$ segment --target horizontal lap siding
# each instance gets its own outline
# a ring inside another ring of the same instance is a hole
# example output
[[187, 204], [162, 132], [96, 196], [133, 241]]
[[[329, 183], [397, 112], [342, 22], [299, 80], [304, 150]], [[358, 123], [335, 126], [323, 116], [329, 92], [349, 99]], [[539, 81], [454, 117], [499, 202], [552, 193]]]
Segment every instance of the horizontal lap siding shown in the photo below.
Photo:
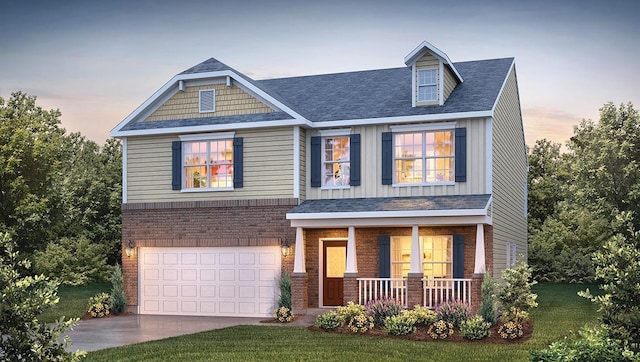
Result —
[[129, 138], [127, 153], [127, 191], [129, 203], [138, 202], [240, 199], [289, 198], [293, 195], [293, 155], [291, 146], [293, 142], [293, 128], [270, 128], [257, 131], [237, 131], [235, 136], [244, 138], [243, 156], [244, 160], [244, 187], [233, 191], [205, 192], [180, 192], [171, 189], [171, 141], [179, 140], [177, 136], [147, 137]]
[[446, 100], [449, 96], [457, 84], [457, 81], [454, 75], [449, 69], [446, 65], [444, 68], [444, 98], [445, 102]]
[[506, 267], [506, 242], [517, 244], [517, 253], [527, 255], [527, 224], [525, 208], [525, 191], [527, 160], [524, 142], [523, 130], [515, 68], [512, 69], [502, 94], [497, 103], [493, 125], [494, 138], [493, 145], [493, 166], [494, 170], [493, 193], [493, 222], [494, 248], [493, 252], [494, 266], [494, 274], [499, 277], [501, 272]]
[[[485, 119], [470, 119], [456, 122], [456, 127], [467, 127], [467, 182], [457, 183], [453, 185], [423, 186], [395, 186], [381, 184], [381, 133], [391, 131], [388, 125], [353, 127], [352, 133], [361, 135], [361, 151], [362, 179], [361, 186], [357, 186], [346, 189], [326, 189], [311, 187], [308, 181], [306, 187], [307, 191], [306, 195], [310, 199], [354, 198], [371, 197], [427, 196], [471, 194], [481, 194], [486, 193], [486, 169], [485, 164], [486, 142]], [[320, 135], [316, 129], [308, 132], [307, 142], [310, 142], [310, 137]]]

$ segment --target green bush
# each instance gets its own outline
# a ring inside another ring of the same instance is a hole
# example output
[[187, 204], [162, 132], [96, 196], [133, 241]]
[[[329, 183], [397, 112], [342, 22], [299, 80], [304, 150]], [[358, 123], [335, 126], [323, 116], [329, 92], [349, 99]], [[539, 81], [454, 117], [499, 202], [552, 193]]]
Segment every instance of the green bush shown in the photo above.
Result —
[[280, 295], [278, 305], [280, 307], [284, 307], [290, 310], [292, 309], [291, 288], [291, 279], [289, 274], [285, 271], [283, 271], [280, 280], [279, 279]]
[[591, 362], [611, 361], [628, 362], [640, 360], [640, 355], [636, 354], [629, 350], [624, 348], [620, 342], [612, 339], [608, 335], [605, 326], [600, 326], [595, 328], [583, 328], [579, 333], [579, 338], [571, 340], [567, 337], [561, 342], [554, 342], [548, 348], [541, 350], [534, 350], [530, 351], [530, 361], [537, 362], [570, 361]]
[[365, 333], [374, 327], [373, 319], [371, 316], [367, 316], [364, 312], [354, 316], [353, 317], [348, 324], [348, 328], [355, 333]]
[[112, 311], [116, 314], [122, 313], [126, 307], [126, 298], [124, 294], [123, 285], [123, 280], [122, 269], [117, 263], [112, 273], [111, 280], [112, 287], [110, 297], [108, 303]]
[[391, 335], [407, 335], [416, 332], [416, 326], [415, 328], [416, 321], [411, 315], [404, 313], [403, 314], [390, 316], [386, 318], [384, 325], [385, 332]]
[[486, 338], [490, 336], [490, 331], [491, 323], [485, 321], [482, 316], [477, 315], [462, 323], [460, 330], [460, 334], [463, 338], [471, 340], [478, 340]]
[[452, 323], [455, 328], [459, 328], [464, 321], [468, 320], [471, 316], [471, 312], [468, 305], [462, 302], [457, 300], [440, 303], [436, 309], [436, 314], [438, 319], [443, 321]]
[[404, 309], [403, 305], [394, 299], [388, 298], [382, 298], [384, 299], [379, 299], [368, 302], [365, 307], [367, 315], [372, 317], [375, 325], [379, 327], [384, 327], [385, 321], [387, 317], [400, 315], [403, 309]]
[[78, 238], [63, 238], [56, 242], [50, 242], [44, 251], [37, 251], [34, 255], [34, 268], [37, 272], [49, 277], [58, 279], [63, 285], [76, 286], [86, 285], [87, 283], [95, 281], [107, 281], [111, 272], [111, 268], [107, 264], [107, 257], [108, 251], [104, 245], [91, 243], [87, 238], [80, 237]]
[[110, 295], [107, 293], [101, 293], [89, 298], [88, 307], [87, 309], [89, 314], [94, 318], [101, 318], [105, 316], [109, 315], [110, 308], [108, 302], [110, 299]]
[[501, 274], [505, 284], [501, 286], [498, 296], [499, 303], [502, 307], [502, 320], [505, 322], [511, 321], [518, 322], [528, 319], [528, 313], [530, 309], [537, 307], [537, 295], [531, 292], [531, 287], [537, 283], [531, 279], [531, 269], [525, 262], [520, 262], [513, 268], [504, 269]]
[[409, 310], [403, 310], [402, 314], [414, 319], [417, 326], [422, 325], [420, 326], [425, 326], [429, 325], [437, 320], [437, 316], [435, 312], [429, 308], [423, 307], [419, 305], [415, 305], [413, 309]]
[[363, 306], [355, 303], [351, 301], [349, 301], [346, 306], [341, 306], [337, 307], [337, 312], [341, 319], [346, 323], [350, 323], [353, 318], [358, 315], [366, 313], [366, 308]]
[[446, 339], [454, 333], [454, 327], [452, 323], [441, 320], [439, 320], [430, 325], [427, 333], [431, 338], [435, 340], [442, 339]]
[[315, 326], [322, 329], [327, 330], [331, 330], [336, 329], [340, 327], [344, 324], [344, 321], [336, 311], [332, 310], [328, 312], [320, 315], [316, 316]]
[[523, 327], [521, 323], [512, 321], [508, 321], [501, 325], [498, 330], [498, 334], [504, 339], [517, 339], [523, 335]]
[[481, 288], [481, 304], [478, 313], [484, 320], [492, 325], [496, 323], [497, 319], [496, 306], [495, 287], [495, 283], [489, 273], [485, 273], [483, 281]]

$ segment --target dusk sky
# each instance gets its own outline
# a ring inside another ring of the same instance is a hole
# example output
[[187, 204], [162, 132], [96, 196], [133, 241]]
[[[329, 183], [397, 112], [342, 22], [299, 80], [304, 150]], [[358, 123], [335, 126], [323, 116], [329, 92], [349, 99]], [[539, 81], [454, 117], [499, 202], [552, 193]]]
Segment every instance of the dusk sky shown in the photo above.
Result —
[[515, 57], [527, 145], [532, 146], [537, 139], [545, 138], [564, 143], [582, 119], [598, 119], [598, 109], [608, 101], [617, 104], [630, 102], [640, 108], [640, 1], [457, 1], [439, 2], [426, 0], [400, 1], [154, 1], [46, 1], [0, 0], [0, 97], [7, 99], [12, 92], [20, 90], [38, 97], [38, 104], [46, 109], [59, 108], [62, 113], [62, 125], [70, 132], [79, 132], [102, 145], [109, 136], [109, 131], [176, 74], [211, 57], [215, 58], [255, 79], [399, 67], [404, 66], [403, 58], [425, 39], [446, 53], [453, 62], [508, 57]]

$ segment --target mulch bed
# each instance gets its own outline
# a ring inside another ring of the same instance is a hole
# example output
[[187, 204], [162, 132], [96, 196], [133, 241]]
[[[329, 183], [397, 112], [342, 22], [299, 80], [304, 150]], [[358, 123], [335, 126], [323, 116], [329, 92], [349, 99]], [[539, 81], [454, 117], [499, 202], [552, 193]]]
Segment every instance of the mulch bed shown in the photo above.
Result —
[[[447, 343], [453, 342], [458, 343], [487, 344], [502, 344], [521, 343], [531, 338], [533, 327], [532, 320], [528, 320], [523, 323], [523, 334], [520, 338], [512, 340], [502, 339], [498, 333], [499, 324], [495, 325], [490, 329], [491, 335], [487, 338], [480, 340], [468, 340], [460, 337], [458, 331], [448, 338], [443, 340], [433, 340], [427, 333], [427, 327], [419, 326], [415, 333], [403, 336], [396, 336], [390, 335], [380, 328], [376, 327], [361, 335], [368, 336], [372, 336], [383, 337], [406, 340], [421, 341], [427, 341]], [[324, 333], [351, 334], [358, 334], [352, 332], [345, 326], [339, 328], [331, 331], [326, 331], [315, 326], [311, 326], [307, 328], [313, 332]]]

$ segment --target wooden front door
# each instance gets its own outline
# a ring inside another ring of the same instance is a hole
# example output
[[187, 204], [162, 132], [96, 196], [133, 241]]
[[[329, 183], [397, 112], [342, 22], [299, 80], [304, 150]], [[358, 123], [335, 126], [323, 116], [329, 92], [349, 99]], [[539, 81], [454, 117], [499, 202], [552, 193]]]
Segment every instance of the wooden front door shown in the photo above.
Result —
[[324, 262], [323, 269], [323, 306], [337, 306], [343, 304], [343, 283], [344, 273], [346, 269], [346, 241], [325, 241], [323, 244], [323, 258]]

